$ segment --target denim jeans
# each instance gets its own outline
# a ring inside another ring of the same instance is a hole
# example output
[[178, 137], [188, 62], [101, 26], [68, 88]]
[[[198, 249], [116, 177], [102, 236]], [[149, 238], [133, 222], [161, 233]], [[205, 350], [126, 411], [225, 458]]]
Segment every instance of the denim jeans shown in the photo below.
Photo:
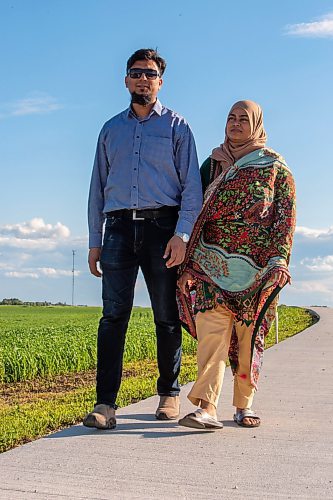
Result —
[[133, 303], [135, 283], [140, 266], [143, 273], [151, 301], [156, 329], [158, 370], [157, 391], [159, 395], [167, 395], [174, 396], [179, 394], [178, 378], [181, 360], [181, 330], [175, 293], [177, 274], [176, 268], [167, 269], [163, 255], [168, 241], [173, 236], [177, 220], [177, 214], [172, 216], [136, 221], [119, 216], [107, 216], [100, 263], [103, 274], [102, 281], [103, 314], [99, 324], [97, 348], [97, 375], [96, 380], [97, 404], [107, 404], [115, 406], [118, 391], [121, 383], [125, 337]]

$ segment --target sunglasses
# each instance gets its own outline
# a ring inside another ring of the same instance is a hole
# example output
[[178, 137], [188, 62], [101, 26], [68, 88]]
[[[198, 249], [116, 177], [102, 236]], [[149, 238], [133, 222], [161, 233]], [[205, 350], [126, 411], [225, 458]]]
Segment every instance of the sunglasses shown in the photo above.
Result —
[[161, 75], [156, 70], [152, 69], [151, 69], [132, 68], [128, 70], [128, 76], [133, 79], [140, 79], [142, 76], [144, 74], [148, 80], [154, 80]]

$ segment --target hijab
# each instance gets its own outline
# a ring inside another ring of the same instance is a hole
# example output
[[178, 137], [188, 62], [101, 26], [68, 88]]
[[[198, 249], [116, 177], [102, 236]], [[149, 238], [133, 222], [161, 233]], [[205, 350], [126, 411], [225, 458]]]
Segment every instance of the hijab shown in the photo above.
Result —
[[229, 111], [228, 118], [235, 108], [240, 108], [245, 111], [249, 119], [251, 132], [250, 137], [243, 143], [235, 143], [227, 136], [227, 125], [225, 129], [225, 142], [218, 147], [213, 149], [211, 156], [212, 159], [218, 161], [218, 168], [215, 169], [214, 178], [215, 178], [226, 168], [232, 165], [239, 159], [255, 150], [262, 148], [265, 146], [267, 138], [263, 125], [263, 115], [261, 107], [253, 101], [247, 100], [243, 100], [235, 103]]

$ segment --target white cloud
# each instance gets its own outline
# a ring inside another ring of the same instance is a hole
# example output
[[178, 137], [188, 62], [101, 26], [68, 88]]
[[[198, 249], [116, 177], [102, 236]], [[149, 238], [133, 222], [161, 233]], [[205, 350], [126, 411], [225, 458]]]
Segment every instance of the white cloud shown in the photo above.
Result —
[[308, 258], [303, 259], [300, 263], [310, 270], [313, 271], [317, 271], [321, 272], [323, 271], [328, 272], [332, 272], [333, 270], [333, 255], [327, 255], [329, 256], [321, 257], [317, 257], [312, 259]]
[[18, 116], [34, 114], [39, 114], [48, 113], [52, 111], [56, 111], [62, 107], [57, 103], [56, 99], [50, 96], [45, 97], [33, 98], [28, 98], [20, 100], [13, 104], [13, 108], [12, 113], [13, 116]]
[[[31, 220], [0, 226], [0, 299], [6, 297], [18, 297], [22, 300], [47, 300], [53, 302], [70, 302], [72, 290], [72, 249], [76, 250], [75, 259], [75, 303], [100, 303], [100, 280], [93, 281], [89, 274], [87, 262], [87, 236], [72, 236], [69, 228], [61, 222], [50, 223], [41, 217], [37, 217]], [[87, 290], [91, 288], [96, 290], [96, 299], [88, 299], [84, 296], [95, 293]]]
[[4, 247], [9, 247], [21, 249], [34, 250], [53, 250], [57, 247], [59, 242], [55, 240], [50, 240], [43, 238], [37, 240], [29, 239], [23, 239], [12, 237], [12, 238], [0, 236], [0, 245]]
[[35, 218], [30, 221], [11, 225], [0, 226], [0, 246], [31, 250], [52, 250], [69, 239], [70, 235], [70, 231], [68, 227], [59, 222], [54, 225], [50, 224], [46, 224], [42, 218]]
[[39, 277], [39, 275], [38, 274], [33, 272], [19, 271], [11, 271], [3, 273], [5, 276], [11, 278], [29, 278], [38, 279]]
[[328, 38], [333, 37], [333, 13], [329, 13], [321, 17], [316, 21], [311, 22], [288, 25], [285, 28], [288, 35], [298, 36], [305, 37], [313, 37]]
[[17, 255], [16, 256], [16, 261], [18, 258], [21, 262], [25, 262], [31, 259], [32, 259], [33, 256], [31, 254], [27, 253], [24, 253], [24, 252]]
[[4, 118], [12, 116], [20, 116], [38, 114], [43, 114], [52, 112], [61, 109], [62, 107], [55, 98], [45, 93], [35, 93], [30, 96], [19, 100], [7, 103], [0, 104], [0, 117]]
[[47, 237], [48, 238], [67, 238], [70, 234], [70, 230], [64, 225], [59, 222], [52, 226], [52, 224], [46, 224], [42, 218], [34, 218], [30, 221], [21, 223], [13, 225], [5, 225], [0, 227], [0, 234], [10, 235], [15, 236], [18, 238], [31, 238], [35, 239]]
[[[12, 270], [4, 272], [4, 276], [11, 278], [32, 278], [36, 279], [43, 278], [58, 278], [63, 276], [67, 277], [72, 276], [72, 271], [70, 270], [59, 269], [48, 267], [44, 267], [42, 268], [35, 268], [37, 269], [29, 268], [26, 269], [22, 268], [18, 271], [14, 271]], [[78, 276], [82, 273], [79, 271], [75, 271], [74, 274], [76, 276]]]
[[314, 239], [321, 238], [331, 238], [333, 235], [333, 226], [328, 227], [330, 228], [320, 229], [310, 228], [303, 226], [297, 226], [295, 231], [296, 235], [298, 235], [302, 236], [306, 238]]
[[[46, 277], [52, 277], [50, 278], [64, 276], [69, 276], [73, 275], [71, 270], [67, 270], [57, 269], [49, 267], [45, 267], [43, 268], [37, 268], [37, 271], [42, 275]], [[76, 271], [74, 272], [75, 276], [79, 276], [81, 273], [80, 271]]]
[[[78, 267], [78, 263], [84, 256], [86, 260], [87, 237], [71, 237], [69, 228], [60, 222], [54, 224], [46, 223], [43, 218], [37, 217], [29, 221], [15, 224], [7, 224], [0, 227], [0, 275], [7, 278], [30, 278], [34, 279], [72, 277], [72, 249], [77, 249], [78, 262], [76, 262], [76, 269], [74, 275], [78, 278], [82, 273]], [[84, 247], [84, 252], [78, 250]]]
[[333, 295], [333, 282], [329, 283], [316, 281], [298, 281], [294, 282], [290, 288], [289, 293], [308, 295], [310, 296], [316, 293], [324, 294], [328, 296], [332, 299]]

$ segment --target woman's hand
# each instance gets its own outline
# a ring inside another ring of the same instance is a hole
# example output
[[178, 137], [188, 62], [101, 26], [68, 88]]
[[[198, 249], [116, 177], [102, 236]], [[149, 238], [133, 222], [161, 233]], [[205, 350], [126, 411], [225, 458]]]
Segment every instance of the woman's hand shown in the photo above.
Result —
[[272, 277], [270, 281], [277, 282], [278, 282], [278, 287], [279, 285], [282, 289], [284, 287], [286, 283], [290, 283], [290, 278], [289, 274], [285, 271], [281, 271], [283, 270], [276, 272]]
[[177, 282], [178, 286], [183, 294], [185, 294], [186, 290], [186, 285], [188, 281], [191, 281], [192, 277], [190, 273], [188, 272], [184, 272], [181, 276]]

